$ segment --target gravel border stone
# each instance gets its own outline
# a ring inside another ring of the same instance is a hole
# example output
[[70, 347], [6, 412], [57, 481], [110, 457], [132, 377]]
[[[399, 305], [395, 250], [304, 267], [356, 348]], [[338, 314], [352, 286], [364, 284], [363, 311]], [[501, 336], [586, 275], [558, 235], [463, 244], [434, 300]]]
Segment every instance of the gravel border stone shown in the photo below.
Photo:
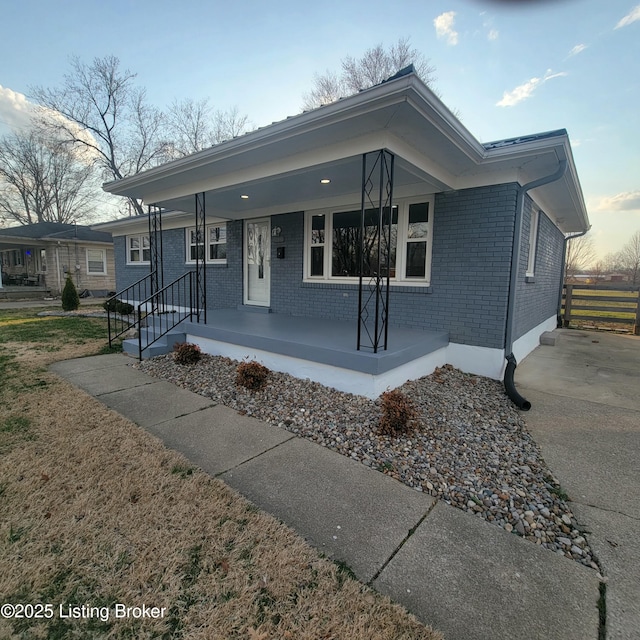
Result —
[[146, 373], [212, 399], [240, 412], [279, 426], [388, 475], [419, 491], [423, 491], [545, 548], [597, 570], [598, 565], [557, 481], [547, 467], [537, 446], [527, 429], [522, 415], [508, 399], [501, 384], [495, 380], [463, 373], [447, 365], [418, 380], [407, 382], [399, 388], [412, 402], [419, 414], [407, 435], [382, 435], [378, 427], [381, 414], [380, 401], [338, 391], [315, 382], [272, 371], [263, 389], [251, 391], [235, 384], [238, 362], [221, 356], [204, 355], [196, 365], [178, 366], [170, 353], [132, 365]]

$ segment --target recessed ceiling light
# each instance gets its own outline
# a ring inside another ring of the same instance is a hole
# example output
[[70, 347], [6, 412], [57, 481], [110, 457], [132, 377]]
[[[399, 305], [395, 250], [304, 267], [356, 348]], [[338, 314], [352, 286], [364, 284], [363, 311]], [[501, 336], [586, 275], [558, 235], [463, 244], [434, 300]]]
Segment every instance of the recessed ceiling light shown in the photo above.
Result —
[[248, 195], [244, 194], [240, 196], [242, 200], [243, 199], [248, 199], [249, 197]]
[[332, 181], [330, 179], [326, 178], [320, 180], [321, 184], [328, 184]]

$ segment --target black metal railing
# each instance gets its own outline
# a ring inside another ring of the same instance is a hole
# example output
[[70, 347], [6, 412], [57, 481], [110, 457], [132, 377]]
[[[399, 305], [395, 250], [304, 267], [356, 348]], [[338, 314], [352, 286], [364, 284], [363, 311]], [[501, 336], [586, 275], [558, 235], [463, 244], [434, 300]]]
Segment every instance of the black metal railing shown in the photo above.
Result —
[[125, 289], [108, 298], [105, 304], [107, 312], [108, 326], [109, 346], [112, 346], [113, 341], [124, 334], [131, 329], [140, 328], [141, 318], [135, 311], [136, 306], [142, 301], [147, 299], [151, 294], [154, 275], [152, 272], [139, 280]]
[[137, 309], [138, 316], [144, 319], [144, 332], [142, 325], [138, 334], [139, 359], [142, 360], [142, 352], [186, 319], [192, 320], [194, 315], [198, 310], [194, 308], [195, 290], [195, 272], [189, 271], [139, 303]]

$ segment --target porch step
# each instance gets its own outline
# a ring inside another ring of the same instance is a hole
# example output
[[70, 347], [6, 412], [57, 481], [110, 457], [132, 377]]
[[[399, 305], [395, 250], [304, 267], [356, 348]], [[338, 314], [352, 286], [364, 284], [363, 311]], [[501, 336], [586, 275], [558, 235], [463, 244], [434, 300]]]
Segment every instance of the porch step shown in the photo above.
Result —
[[[145, 359], [169, 353], [173, 350], [173, 346], [177, 343], [186, 342], [186, 334], [178, 330], [172, 330], [160, 338], [155, 342], [149, 346], [143, 346], [155, 338], [155, 332], [153, 328], [142, 328], [141, 331], [143, 350], [142, 348], [142, 358]], [[135, 357], [139, 356], [139, 343], [137, 338], [124, 340], [122, 344], [124, 352]]]

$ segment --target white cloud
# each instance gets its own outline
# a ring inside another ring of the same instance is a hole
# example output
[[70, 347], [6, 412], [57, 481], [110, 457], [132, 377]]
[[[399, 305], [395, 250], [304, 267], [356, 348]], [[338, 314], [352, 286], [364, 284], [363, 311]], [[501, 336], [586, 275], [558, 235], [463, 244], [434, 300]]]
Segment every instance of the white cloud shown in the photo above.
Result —
[[637, 5], [625, 16], [616, 24], [615, 29], [618, 29], [629, 25], [636, 21], [640, 20], [640, 4]]
[[[72, 131], [75, 135], [89, 144], [96, 145], [95, 139], [89, 131], [68, 120], [58, 112], [43, 108], [31, 102], [22, 94], [0, 85], [0, 136], [15, 133], [19, 134], [27, 132], [33, 128], [33, 117], [46, 116], [51, 122], [63, 124]], [[78, 148], [77, 153], [79, 159], [84, 159], [88, 162], [92, 162], [97, 157], [96, 152], [88, 148]]]
[[0, 124], [7, 126], [14, 131], [22, 130], [29, 127], [31, 118], [33, 114], [34, 105], [28, 101], [26, 97], [22, 94], [0, 85]]
[[577, 55], [583, 51], [587, 48], [587, 45], [583, 44], [578, 44], [571, 49], [568, 55], [571, 57]]
[[635, 190], [637, 191], [623, 192], [609, 197], [601, 198], [596, 207], [596, 211], [623, 211], [640, 212], [640, 190]]
[[488, 33], [488, 40], [493, 41], [499, 38], [499, 33], [497, 29], [492, 28]]
[[501, 100], [495, 106], [507, 107], [514, 106], [531, 97], [537, 88], [549, 80], [554, 78], [566, 76], [567, 72], [562, 72], [554, 73], [549, 69], [542, 78], [536, 77], [532, 78], [528, 81], [510, 91], [505, 91]]
[[445, 38], [450, 45], [457, 45], [458, 41], [458, 32], [454, 31], [454, 26], [456, 11], [449, 11], [440, 15], [434, 19], [434, 24], [436, 31], [437, 38]]

